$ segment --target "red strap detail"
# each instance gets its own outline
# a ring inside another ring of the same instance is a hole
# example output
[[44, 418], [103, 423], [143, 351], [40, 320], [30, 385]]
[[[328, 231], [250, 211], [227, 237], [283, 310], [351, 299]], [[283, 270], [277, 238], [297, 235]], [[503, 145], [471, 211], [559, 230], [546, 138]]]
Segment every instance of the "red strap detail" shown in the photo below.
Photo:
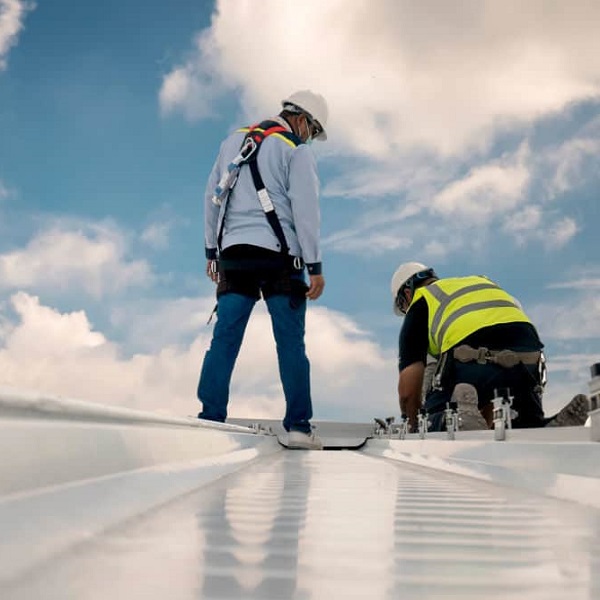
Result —
[[285, 128], [279, 125], [273, 126], [261, 132], [254, 132], [259, 125], [254, 125], [249, 128], [249, 133], [257, 144], [259, 144], [267, 137], [272, 134], [277, 133], [282, 133], [287, 131]]
[[271, 127], [265, 130], [263, 134], [265, 138], [266, 137], [274, 133], [281, 133], [286, 131], [287, 130], [283, 127], [279, 125]]

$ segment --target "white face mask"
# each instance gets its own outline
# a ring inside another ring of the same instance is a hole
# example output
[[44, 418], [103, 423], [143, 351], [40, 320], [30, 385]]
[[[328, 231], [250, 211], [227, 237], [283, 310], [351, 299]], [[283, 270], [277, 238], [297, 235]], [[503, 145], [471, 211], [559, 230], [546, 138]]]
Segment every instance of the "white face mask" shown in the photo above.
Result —
[[304, 143], [308, 145], [311, 145], [313, 141], [311, 128], [308, 122], [308, 118], [304, 115], [304, 121], [307, 132], [307, 137]]

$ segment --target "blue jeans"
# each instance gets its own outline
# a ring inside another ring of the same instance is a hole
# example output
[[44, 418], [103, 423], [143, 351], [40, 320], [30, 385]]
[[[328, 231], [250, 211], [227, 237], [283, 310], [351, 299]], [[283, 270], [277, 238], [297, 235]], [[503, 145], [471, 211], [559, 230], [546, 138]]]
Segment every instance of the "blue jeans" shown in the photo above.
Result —
[[[276, 344], [280, 377], [282, 382], [286, 404], [286, 410], [283, 425], [286, 431], [295, 430], [309, 433], [311, 429], [309, 421], [312, 417], [312, 405], [310, 391], [310, 368], [304, 344], [306, 304], [306, 298], [299, 299], [284, 295], [272, 295], [265, 300], [271, 319]], [[239, 352], [246, 327], [257, 299], [229, 291], [218, 298], [217, 318], [210, 347], [204, 358], [198, 388], [198, 398], [203, 405], [199, 418], [223, 422], [226, 418], [231, 376]]]

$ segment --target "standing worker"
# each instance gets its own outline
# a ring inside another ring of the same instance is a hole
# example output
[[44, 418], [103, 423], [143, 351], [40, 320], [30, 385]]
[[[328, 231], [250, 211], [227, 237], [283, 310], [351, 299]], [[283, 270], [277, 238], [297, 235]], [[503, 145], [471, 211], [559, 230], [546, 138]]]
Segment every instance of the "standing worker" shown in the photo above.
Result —
[[[312, 409], [309, 366], [304, 343], [306, 299], [315, 300], [321, 296], [325, 283], [322, 273], [320, 242], [319, 182], [314, 157], [309, 147], [312, 140], [326, 140], [328, 109], [324, 96], [305, 90], [296, 92], [282, 101], [282, 111], [275, 117], [236, 131], [224, 140], [206, 186], [205, 201], [205, 244], [208, 276], [217, 284], [217, 319], [210, 347], [204, 358], [198, 388], [198, 398], [203, 406], [198, 418], [222, 422], [226, 420], [230, 381], [247, 323], [256, 301], [262, 296], [267, 304], [276, 343], [279, 368], [286, 404], [283, 426], [288, 433], [288, 446], [292, 448], [322, 449], [322, 443], [311, 427]], [[304, 268], [309, 274], [309, 285], [305, 283]]]
[[400, 265], [390, 281], [395, 315], [405, 316], [399, 340], [399, 380], [398, 389], [401, 412], [408, 418], [412, 429], [416, 428], [417, 414], [421, 406], [422, 386], [428, 353], [438, 361], [432, 384], [425, 396], [424, 408], [429, 414], [432, 431], [444, 431], [444, 411], [457, 384], [469, 384], [461, 388], [475, 388], [478, 397], [469, 398], [464, 394], [466, 402], [458, 407], [470, 421], [470, 428], [486, 429], [492, 426], [492, 401], [496, 390], [509, 388], [513, 399], [513, 407], [518, 414], [512, 425], [516, 428], [574, 425], [583, 425], [587, 417], [588, 403], [586, 395], [578, 395], [554, 417], [545, 418], [542, 406], [542, 395], [545, 377], [542, 349], [543, 345], [534, 326], [513, 297], [488, 278], [477, 276], [439, 279], [433, 269], [415, 261]]

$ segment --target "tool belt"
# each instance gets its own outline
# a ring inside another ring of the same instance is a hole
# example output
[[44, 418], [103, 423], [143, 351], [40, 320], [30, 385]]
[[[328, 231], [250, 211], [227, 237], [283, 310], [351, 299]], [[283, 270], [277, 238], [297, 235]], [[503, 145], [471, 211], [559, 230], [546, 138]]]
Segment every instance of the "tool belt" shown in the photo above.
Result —
[[292, 272], [303, 272], [305, 264], [301, 257], [288, 255], [282, 256], [265, 258], [245, 258], [233, 259], [223, 258], [219, 260], [219, 268], [223, 271], [261, 271], [288, 270]]
[[265, 299], [275, 295], [284, 295], [289, 296], [297, 306], [304, 300], [308, 287], [303, 279], [292, 277], [289, 270], [258, 273], [250, 271], [237, 271], [220, 271], [217, 288], [217, 298], [224, 294], [232, 292], [253, 298], [257, 301], [261, 296]]
[[541, 351], [520, 352], [509, 350], [490, 350], [484, 347], [476, 348], [464, 344], [454, 348], [452, 352], [455, 359], [463, 363], [474, 362], [481, 364], [491, 363], [496, 364], [504, 368], [511, 368], [521, 363], [525, 365], [535, 365], [539, 363], [541, 356]]

